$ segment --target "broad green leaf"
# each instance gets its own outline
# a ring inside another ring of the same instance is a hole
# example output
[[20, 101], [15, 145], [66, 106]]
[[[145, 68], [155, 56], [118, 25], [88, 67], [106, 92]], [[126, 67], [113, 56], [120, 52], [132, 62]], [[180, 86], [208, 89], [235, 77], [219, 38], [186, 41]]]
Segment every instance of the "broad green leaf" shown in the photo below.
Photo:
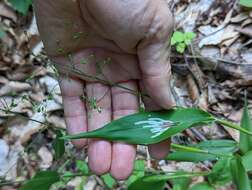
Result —
[[242, 155], [242, 163], [244, 167], [247, 172], [250, 171], [252, 171], [252, 151], [247, 152], [243, 157]]
[[216, 119], [209, 114], [201, 110], [193, 108], [178, 108], [172, 110], [156, 112], [143, 112], [135, 114], [113, 121], [102, 128], [92, 131], [75, 135], [65, 136], [65, 139], [95, 138], [100, 138], [105, 139], [111, 141], [122, 141], [131, 144], [140, 144], [144, 145], [153, 144], [160, 142], [172, 136], [185, 130], [186, 129], [197, 125], [211, 123]]
[[136, 160], [134, 164], [134, 169], [132, 175], [127, 179], [126, 184], [128, 186], [132, 183], [138, 179], [143, 177], [145, 174], [145, 161], [143, 160]]
[[186, 37], [184, 37], [185, 39], [184, 41], [186, 45], [189, 45], [196, 36], [197, 35], [193, 32], [186, 32], [184, 36]]
[[[242, 128], [247, 130], [251, 132], [252, 132], [252, 123], [249, 112], [247, 104], [247, 100], [245, 100], [243, 113], [241, 122], [241, 126]], [[242, 133], [240, 133], [240, 149], [243, 154], [244, 154], [250, 150], [252, 150], [252, 137], [244, 134]]]
[[189, 162], [200, 162], [210, 160], [208, 161], [216, 160], [217, 158], [217, 156], [212, 155], [203, 153], [199, 153], [183, 151], [177, 151], [169, 154], [166, 158], [166, 160], [176, 161]]
[[173, 33], [171, 40], [171, 45], [174, 45], [178, 43], [184, 42], [185, 37], [184, 39], [184, 33], [177, 31]]
[[196, 147], [203, 150], [206, 150], [213, 153], [232, 153], [238, 150], [238, 143], [236, 141], [230, 140], [206, 140], [208, 141], [203, 141], [196, 145], [194, 146]]
[[250, 0], [240, 0], [240, 4], [247, 7], [252, 7], [252, 1]]
[[248, 175], [245, 170], [244, 165], [243, 167], [241, 159], [238, 155], [237, 157], [234, 157], [231, 161], [231, 170], [233, 181], [236, 186], [237, 190], [251, 190], [250, 182], [249, 179]]
[[24, 15], [26, 15], [29, 9], [29, 8], [32, 4], [32, 0], [9, 0], [9, 1], [13, 7], [15, 9], [19, 12], [23, 14]]
[[89, 170], [88, 166], [86, 162], [81, 160], [77, 160], [76, 163], [76, 167], [78, 170], [78, 171], [82, 172], [83, 175], [88, 175], [89, 174]]
[[[172, 179], [170, 180], [173, 185], [173, 189], [171, 190], [188, 190], [190, 184], [192, 180], [190, 179], [192, 178], [186, 177], [182, 178]], [[184, 173], [183, 171], [179, 172], [181, 171], [176, 172], [179, 173], [183, 174]]]
[[222, 158], [214, 165], [212, 170], [210, 174], [208, 176], [208, 180], [211, 184], [220, 185], [224, 185], [231, 181], [232, 179], [232, 177], [230, 169], [230, 164], [231, 158]]
[[163, 190], [164, 188], [164, 184], [165, 186], [166, 181], [158, 181], [160, 180], [150, 182], [146, 182], [145, 179], [149, 177], [147, 176], [140, 178], [135, 181], [129, 185], [128, 190]]
[[42, 171], [40, 172], [39, 172], [30, 180], [23, 185], [19, 190], [49, 190], [52, 185], [60, 180], [60, 178], [59, 174], [55, 171]]
[[[167, 157], [166, 159], [169, 160], [179, 161], [194, 162], [199, 162], [208, 160], [210, 161], [218, 159], [220, 157], [225, 157], [236, 151], [238, 149], [238, 145], [235, 141], [229, 140], [208, 140], [210, 141], [205, 141], [201, 142], [198, 144], [185, 146], [185, 148], [184, 149], [180, 149], [174, 148], [175, 152], [170, 153]], [[193, 148], [192, 149], [192, 150], [189, 149]], [[173, 143], [172, 146], [174, 145]]]
[[184, 52], [186, 48], [186, 44], [183, 42], [179, 43], [176, 45], [176, 51], [180, 53], [184, 53]]
[[181, 171], [176, 173], [167, 175], [153, 175], [155, 174], [145, 176], [138, 179], [129, 185], [128, 190], [141, 190], [139, 189], [148, 190], [163, 190], [165, 184], [167, 180], [178, 179], [182, 178], [182, 179], [190, 177], [200, 176], [204, 174], [200, 173], [191, 173], [181, 172]]
[[195, 185], [190, 188], [190, 190], [215, 190], [212, 186], [207, 183], [203, 182], [205, 183], [200, 183]]
[[116, 183], [115, 179], [109, 174], [106, 174], [100, 177], [102, 178], [104, 183], [105, 183], [108, 188], [112, 189]]
[[55, 159], [59, 159], [64, 155], [65, 151], [65, 144], [63, 139], [61, 138], [63, 135], [61, 131], [56, 131], [56, 137], [53, 142], [53, 144], [52, 142], [53, 148], [55, 152]]

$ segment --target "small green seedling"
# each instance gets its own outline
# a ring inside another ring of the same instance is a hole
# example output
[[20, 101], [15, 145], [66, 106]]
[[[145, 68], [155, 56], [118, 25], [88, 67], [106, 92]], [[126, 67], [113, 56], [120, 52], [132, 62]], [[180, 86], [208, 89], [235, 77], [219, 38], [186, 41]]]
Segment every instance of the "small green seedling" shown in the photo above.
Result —
[[197, 35], [193, 32], [187, 32], [183, 33], [178, 31], [175, 31], [171, 39], [171, 45], [176, 47], [176, 51], [180, 53], [184, 53], [184, 52], [186, 48], [192, 41], [196, 36]]

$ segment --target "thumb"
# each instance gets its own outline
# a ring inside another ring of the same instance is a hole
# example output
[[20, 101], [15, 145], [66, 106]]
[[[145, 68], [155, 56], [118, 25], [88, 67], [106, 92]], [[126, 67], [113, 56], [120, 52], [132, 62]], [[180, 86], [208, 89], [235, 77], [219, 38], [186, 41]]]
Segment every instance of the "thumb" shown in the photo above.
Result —
[[[173, 24], [168, 23], [166, 27], [164, 26], [158, 27], [157, 32], [149, 37], [148, 37], [141, 42], [138, 47], [138, 55], [140, 66], [142, 73], [142, 81], [145, 88], [147, 92], [151, 97], [156, 104], [165, 109], [168, 109], [175, 105], [171, 91], [170, 87], [171, 69], [169, 58], [170, 43], [170, 38], [173, 28]], [[171, 23], [172, 23], [172, 17], [170, 17]]]

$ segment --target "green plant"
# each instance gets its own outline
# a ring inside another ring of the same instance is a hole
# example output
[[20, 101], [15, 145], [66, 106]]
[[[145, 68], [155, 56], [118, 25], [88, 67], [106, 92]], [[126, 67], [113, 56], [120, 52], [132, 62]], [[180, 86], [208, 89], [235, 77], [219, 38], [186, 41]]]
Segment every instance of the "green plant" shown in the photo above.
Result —
[[252, 1], [250, 0], [240, 0], [240, 4], [246, 7], [250, 7], [251, 9], [252, 5]]
[[24, 15], [26, 15], [29, 9], [32, 4], [32, 0], [9, 0], [9, 1], [13, 8], [19, 12]]
[[196, 36], [197, 35], [193, 32], [186, 32], [184, 33], [177, 31], [173, 33], [171, 40], [171, 45], [176, 47], [176, 51], [180, 53], [184, 53], [184, 52], [186, 48], [192, 41]]
[[[173, 190], [213, 190], [226, 184], [232, 182], [236, 185], [237, 190], [251, 190], [251, 186], [249, 174], [252, 170], [251, 162], [252, 158], [252, 148], [250, 145], [252, 138], [251, 120], [248, 111], [247, 102], [245, 102], [241, 126], [235, 124], [215, 117], [207, 112], [194, 108], [177, 108], [169, 111], [151, 112], [142, 112], [113, 121], [104, 127], [95, 131], [69, 136], [62, 136], [64, 133], [58, 131], [54, 141], [55, 159], [60, 159], [65, 151], [63, 142], [67, 139], [92, 138], [102, 138], [113, 141], [122, 141], [133, 144], [142, 144], [146, 145], [156, 143], [175, 135], [190, 127], [196, 127], [201, 125], [211, 124], [214, 122], [239, 130], [241, 135], [241, 141], [238, 143], [232, 140], [211, 140], [189, 145], [171, 144], [171, 153], [167, 156], [166, 160], [193, 162], [212, 161], [214, 164], [211, 171], [203, 172], [188, 172], [180, 171], [168, 173], [156, 170], [149, 170], [145, 168], [145, 160], [136, 160], [133, 173], [125, 183], [129, 190], [136, 190], [140, 189], [151, 190], [162, 190], [168, 180], [173, 186]], [[33, 178], [22, 186], [21, 190], [31, 190], [35, 188], [40, 190], [48, 190], [51, 185], [57, 182], [65, 183], [75, 176], [87, 176], [91, 175], [86, 162], [78, 160], [76, 162], [77, 173], [68, 172], [63, 170], [38, 172]], [[109, 174], [105, 174], [101, 178], [109, 189], [113, 188], [117, 183]], [[206, 182], [197, 184], [191, 185], [192, 177], [203, 176]], [[39, 188], [37, 184], [43, 184], [43, 187]], [[48, 176], [51, 176], [49, 181]]]

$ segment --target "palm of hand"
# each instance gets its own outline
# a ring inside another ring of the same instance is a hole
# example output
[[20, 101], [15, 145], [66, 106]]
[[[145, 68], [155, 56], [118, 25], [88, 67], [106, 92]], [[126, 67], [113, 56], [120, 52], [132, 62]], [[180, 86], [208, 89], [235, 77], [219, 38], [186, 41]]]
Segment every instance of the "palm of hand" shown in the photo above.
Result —
[[[69, 133], [77, 133], [98, 128], [115, 119], [138, 111], [138, 97], [131, 91], [138, 91], [138, 87], [145, 90], [153, 99], [143, 97], [147, 107], [151, 109], [159, 107], [168, 108], [173, 104], [168, 84], [170, 73], [168, 39], [172, 30], [172, 18], [165, 1], [161, 0], [156, 1], [146, 0], [123, 1], [101, 0], [53, 0], [35, 0], [35, 9], [41, 36], [48, 54], [60, 72], [60, 86], [62, 91], [66, 121]], [[119, 179], [124, 179], [131, 173], [135, 156], [135, 146], [119, 143], [112, 143], [101, 140], [90, 140], [88, 144], [89, 166], [95, 173], [100, 174], [110, 171], [113, 176]], [[166, 141], [158, 145], [154, 145], [149, 148], [155, 157], [160, 158], [167, 154], [168, 146]], [[85, 140], [78, 140], [73, 143], [80, 147], [87, 143]], [[89, 104], [93, 102], [96, 107], [102, 108], [100, 112]], [[85, 103], [80, 97], [84, 97]]]

